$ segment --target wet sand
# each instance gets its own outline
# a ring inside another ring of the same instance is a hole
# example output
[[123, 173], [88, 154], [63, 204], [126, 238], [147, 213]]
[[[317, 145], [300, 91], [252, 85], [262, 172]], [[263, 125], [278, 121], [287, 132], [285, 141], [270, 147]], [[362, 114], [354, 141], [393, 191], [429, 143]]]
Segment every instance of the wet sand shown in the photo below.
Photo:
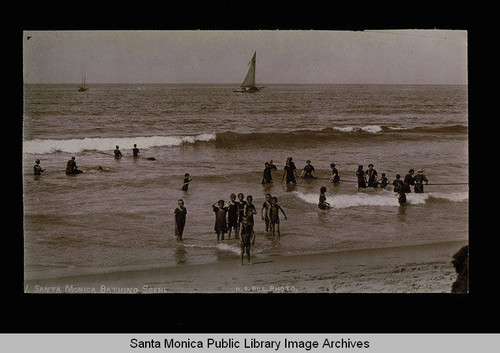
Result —
[[258, 256], [252, 257], [252, 264], [248, 265], [245, 257], [244, 265], [240, 265], [239, 257], [211, 264], [196, 265], [184, 264], [173, 267], [56, 278], [52, 279], [25, 281], [25, 293], [73, 293], [100, 294], [105, 293], [136, 294], [187, 293], [390, 293], [450, 293], [452, 284], [456, 278], [455, 269], [451, 263], [452, 257], [466, 242], [461, 241], [433, 244], [336, 252], [332, 253], [295, 256], [264, 257]]

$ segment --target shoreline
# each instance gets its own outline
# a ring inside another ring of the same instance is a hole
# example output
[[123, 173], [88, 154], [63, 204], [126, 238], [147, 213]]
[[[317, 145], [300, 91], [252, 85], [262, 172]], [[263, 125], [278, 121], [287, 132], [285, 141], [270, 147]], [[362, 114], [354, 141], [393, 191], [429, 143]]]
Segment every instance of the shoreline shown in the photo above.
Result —
[[24, 292], [39, 294], [51, 293], [70, 294], [150, 294], [177, 293], [340, 293], [450, 293], [452, 284], [456, 278], [456, 271], [451, 263], [453, 255], [468, 241], [454, 241], [450, 242], [383, 248], [372, 248], [357, 250], [344, 250], [328, 253], [284, 256], [252, 257], [252, 265], [247, 265], [246, 257], [242, 266], [238, 255], [233, 261], [228, 259], [214, 263], [186, 265], [96, 274], [90, 274], [44, 279], [24, 280]]

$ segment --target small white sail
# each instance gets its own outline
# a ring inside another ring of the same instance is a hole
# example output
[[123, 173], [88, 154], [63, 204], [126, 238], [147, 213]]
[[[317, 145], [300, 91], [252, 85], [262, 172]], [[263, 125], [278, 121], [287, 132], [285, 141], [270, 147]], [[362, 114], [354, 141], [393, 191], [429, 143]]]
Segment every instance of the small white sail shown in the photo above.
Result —
[[247, 74], [244, 80], [240, 86], [241, 87], [247, 88], [251, 88], [255, 87], [255, 73], [256, 57], [256, 53], [255, 51], [251, 61], [247, 64], [250, 65]]

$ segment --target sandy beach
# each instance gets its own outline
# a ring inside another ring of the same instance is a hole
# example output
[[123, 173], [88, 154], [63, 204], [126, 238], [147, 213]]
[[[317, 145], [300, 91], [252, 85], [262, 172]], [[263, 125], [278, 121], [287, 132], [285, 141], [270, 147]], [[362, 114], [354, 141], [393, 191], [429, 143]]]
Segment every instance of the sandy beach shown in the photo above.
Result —
[[251, 265], [246, 264], [242, 265], [236, 255], [233, 260], [226, 260], [211, 264], [195, 265], [186, 264], [177, 266], [136, 271], [129, 271], [57, 278], [51, 279], [25, 281], [25, 293], [38, 293], [137, 294], [186, 293], [388, 293], [449, 293], [456, 278], [455, 270], [451, 263], [452, 255], [467, 243], [462, 241], [388, 248], [360, 250], [296, 256], [254, 257]]

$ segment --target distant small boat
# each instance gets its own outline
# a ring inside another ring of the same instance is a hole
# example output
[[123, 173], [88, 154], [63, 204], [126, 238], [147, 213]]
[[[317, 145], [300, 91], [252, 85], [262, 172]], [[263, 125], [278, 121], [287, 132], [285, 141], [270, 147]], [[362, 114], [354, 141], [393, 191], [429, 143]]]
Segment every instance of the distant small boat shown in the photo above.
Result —
[[266, 87], [257, 87], [255, 84], [256, 59], [256, 53], [255, 51], [251, 60], [248, 64], [250, 66], [248, 70], [247, 74], [245, 78], [238, 89], [232, 91], [235, 92], [257, 92], [261, 89]]
[[86, 87], [85, 80], [85, 76], [82, 76], [82, 82], [78, 89], [79, 92], [87, 91], [88, 89], [88, 87]]

